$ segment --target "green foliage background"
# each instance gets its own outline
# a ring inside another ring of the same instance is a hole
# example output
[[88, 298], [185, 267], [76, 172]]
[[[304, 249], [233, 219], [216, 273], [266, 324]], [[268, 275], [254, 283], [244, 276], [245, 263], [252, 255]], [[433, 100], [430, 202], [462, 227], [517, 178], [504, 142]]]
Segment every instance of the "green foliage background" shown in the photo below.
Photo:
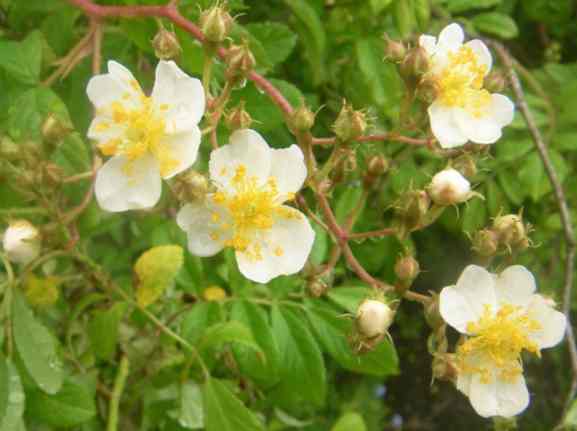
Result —
[[[177, 431], [205, 428], [209, 431], [281, 430], [346, 431], [409, 429], [491, 429], [492, 423], [476, 416], [466, 400], [448, 383], [438, 382], [431, 386], [431, 358], [425, 345], [429, 331], [418, 304], [403, 303], [391, 332], [395, 347], [386, 341], [368, 355], [354, 356], [346, 340], [352, 323], [340, 315], [353, 312], [369, 291], [341, 262], [336, 269], [334, 285], [323, 298], [311, 297], [301, 277], [280, 277], [266, 286], [253, 285], [238, 273], [231, 253], [201, 260], [185, 252], [180, 272], [150, 310], [201, 353], [212, 377], [206, 379], [194, 356], [156, 328], [128, 298], [134, 298], [133, 265], [143, 252], [154, 246], [174, 244], [186, 247], [184, 235], [173, 222], [176, 205], [166, 192], [155, 210], [122, 214], [103, 213], [93, 200], [76, 223], [83, 260], [59, 256], [37, 269], [38, 274], [62, 276], [57, 303], [47, 307], [33, 307], [18, 287], [1, 313], [11, 316], [15, 350], [0, 357], [0, 430], [105, 430], [112, 388], [124, 353], [131, 365], [121, 402], [119, 429]], [[343, 98], [368, 111], [375, 132], [396, 128], [404, 88], [395, 66], [383, 61], [383, 33], [408, 40], [422, 32], [436, 34], [446, 24], [457, 19], [470, 34], [502, 39], [518, 60], [530, 107], [547, 140], [554, 165], [573, 204], [577, 203], [576, 153], [577, 149], [577, 9], [574, 0], [334, 0], [231, 0], [230, 9], [239, 16], [231, 36], [235, 40], [248, 39], [257, 61], [257, 68], [297, 107], [303, 98], [313, 109], [321, 109], [314, 130], [315, 136], [329, 136]], [[89, 55], [63, 79], [44, 86], [56, 64], [88, 31], [87, 17], [63, 0], [0, 0], [0, 137], [4, 146], [14, 142], [20, 152], [39, 155], [59, 165], [67, 176], [90, 170], [93, 149], [85, 136], [93, 112], [84, 90], [92, 73]], [[413, 247], [423, 270], [414, 288], [423, 294], [452, 283], [464, 267], [474, 260], [466, 234], [488, 225], [492, 216], [522, 210], [533, 227], [532, 239], [535, 246], [516, 259], [536, 273], [541, 291], [560, 301], [563, 282], [562, 230], [552, 190], [522, 118], [518, 116], [481, 164], [473, 182], [486, 200], [476, 199], [458, 209], [448, 209], [434, 226], [416, 234], [405, 245], [390, 237], [353, 244], [353, 250], [370, 274], [394, 281], [393, 265], [404, 246]], [[385, 154], [393, 168], [362, 210], [356, 229], [366, 231], [390, 224], [390, 204], [408, 187], [423, 187], [447, 161], [425, 149], [390, 142], [358, 145], [357, 170], [348, 173], [332, 195], [337, 217], [342, 221], [361, 196], [362, 184], [359, 176], [369, 155]], [[520, 429], [551, 429], [559, 422], [570, 380], [570, 367], [565, 345], [525, 364], [533, 403], [518, 421]], [[103, 60], [113, 59], [129, 67], [145, 88], [150, 88], [156, 59], [150, 42], [159, 28], [154, 19], [108, 19], [104, 25]], [[39, 225], [49, 222], [55, 207], [74, 208], [86, 193], [87, 181], [64, 185], [56, 192], [47, 190], [40, 204], [22, 192], [22, 180], [0, 159], [0, 222], [24, 216]], [[242, 100], [269, 144], [280, 148], [295, 142], [280, 111], [251, 82], [233, 92], [231, 106]], [[182, 30], [175, 30], [183, 50], [178, 63], [189, 75], [202, 75], [203, 48]], [[40, 128], [50, 114], [70, 130], [65, 136], [49, 143]], [[310, 261], [317, 265], [327, 260], [331, 241], [320, 228]], [[179, 8], [187, 18], [197, 22], [200, 10], [213, 4], [208, 0], [180, 0]], [[205, 301], [203, 291], [212, 284], [227, 290], [227, 301]], [[46, 252], [69, 239], [70, 232], [58, 232], [45, 243]], [[218, 63], [212, 88], [217, 93], [223, 80], [223, 65]], [[205, 169], [210, 145], [205, 142], [197, 169]], [[143, 0], [101, 1], [101, 4], [154, 4]], [[219, 141], [225, 142], [228, 130], [219, 128]], [[126, 296], [109, 289], [114, 283]], [[319, 150], [321, 160], [329, 150]]]

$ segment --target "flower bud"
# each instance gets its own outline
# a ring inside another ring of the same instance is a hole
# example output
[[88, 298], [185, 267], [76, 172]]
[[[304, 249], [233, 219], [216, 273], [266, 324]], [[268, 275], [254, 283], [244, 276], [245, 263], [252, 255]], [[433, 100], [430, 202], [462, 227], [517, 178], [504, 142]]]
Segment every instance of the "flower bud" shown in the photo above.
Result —
[[234, 45], [227, 51], [227, 58], [228, 68], [226, 72], [227, 78], [228, 79], [243, 77], [250, 72], [254, 68], [256, 61], [247, 44], [243, 43], [242, 45]]
[[399, 280], [405, 284], [410, 285], [420, 272], [420, 267], [418, 261], [414, 257], [409, 255], [405, 255], [398, 258], [395, 264], [394, 269], [395, 273]]
[[499, 93], [503, 91], [507, 86], [507, 81], [505, 76], [502, 71], [494, 70], [488, 74], [485, 78], [484, 83], [484, 88], [488, 91], [492, 93]]
[[178, 39], [175, 33], [164, 28], [161, 28], [155, 36], [152, 42], [156, 57], [162, 60], [169, 60], [175, 58], [181, 54], [182, 49], [178, 41]]
[[423, 190], [410, 190], [403, 195], [396, 204], [395, 209], [397, 220], [396, 224], [401, 233], [408, 233], [419, 227], [429, 210], [430, 204], [430, 199], [428, 194]]
[[42, 136], [46, 142], [57, 142], [66, 137], [72, 130], [67, 126], [53, 114], [49, 114], [44, 121], [41, 127]]
[[343, 142], [348, 142], [364, 134], [367, 127], [367, 121], [365, 113], [361, 111], [356, 111], [345, 101], [339, 114], [333, 126], [336, 136]]
[[12, 139], [7, 136], [2, 136], [0, 139], [0, 154], [1, 158], [12, 161], [18, 160], [21, 156], [21, 151], [19, 147]]
[[518, 215], [510, 214], [508, 215], [496, 217], [493, 223], [493, 229], [497, 235], [500, 242], [507, 247], [517, 247], [519, 244], [523, 246], [528, 245], [527, 229], [523, 223], [522, 218]]
[[409, 51], [401, 64], [401, 72], [405, 77], [414, 76], [420, 77], [429, 70], [429, 56], [425, 49], [420, 46], [416, 46]]
[[315, 122], [315, 114], [308, 107], [303, 104], [293, 113], [290, 120], [290, 124], [293, 130], [297, 132], [306, 132], [310, 130], [313, 126]]
[[231, 29], [233, 23], [233, 19], [228, 12], [226, 8], [217, 4], [211, 8], [202, 13], [200, 19], [200, 26], [206, 40], [213, 43], [221, 43], [226, 39]]
[[399, 63], [403, 61], [407, 53], [407, 50], [405, 46], [402, 42], [390, 39], [386, 33], [384, 36], [385, 42], [385, 59], [392, 62]]
[[431, 182], [427, 189], [429, 195], [434, 202], [439, 205], [445, 206], [458, 204], [467, 201], [472, 195], [469, 181], [462, 176], [456, 169], [448, 168], [438, 173], [433, 177]]
[[225, 299], [227, 295], [226, 296], [226, 291], [219, 286], [215, 285], [214, 285], [207, 287], [203, 292], [203, 298], [207, 301], [219, 301]]
[[203, 175], [195, 171], [189, 171], [176, 176], [173, 186], [173, 191], [179, 201], [184, 202], [203, 201], [205, 198], [209, 190], [209, 184], [207, 178]]
[[367, 173], [372, 176], [379, 176], [384, 175], [388, 171], [390, 166], [389, 162], [385, 156], [381, 155], [375, 155], [370, 158], [367, 163]]
[[3, 243], [3, 247], [7, 257], [11, 261], [17, 263], [26, 264], [38, 257], [40, 250], [40, 235], [38, 230], [29, 222], [25, 220], [19, 220], [10, 223], [4, 234]]
[[452, 167], [458, 171], [467, 178], [474, 177], [477, 173], [477, 167], [474, 158], [469, 154], [464, 154], [452, 162]]
[[473, 250], [479, 255], [485, 257], [493, 256], [498, 252], [499, 242], [497, 234], [491, 229], [483, 229], [476, 232], [472, 240], [473, 244]]
[[245, 109], [245, 104], [243, 100], [239, 105], [229, 112], [225, 119], [225, 122], [228, 128], [232, 131], [242, 129], [249, 129], [253, 121], [253, 120], [249, 113]]
[[358, 307], [356, 315], [356, 326], [359, 333], [366, 338], [373, 338], [385, 335], [387, 331], [394, 319], [394, 311], [385, 303], [377, 300], [365, 299]]
[[328, 290], [329, 286], [328, 285], [325, 281], [318, 277], [311, 280], [307, 283], [307, 287], [311, 295], [312, 296], [318, 298], [324, 295], [324, 293]]
[[419, 83], [416, 89], [416, 95], [418, 99], [427, 104], [431, 104], [435, 100], [437, 96], [437, 84], [433, 80], [427, 79], [422, 79]]

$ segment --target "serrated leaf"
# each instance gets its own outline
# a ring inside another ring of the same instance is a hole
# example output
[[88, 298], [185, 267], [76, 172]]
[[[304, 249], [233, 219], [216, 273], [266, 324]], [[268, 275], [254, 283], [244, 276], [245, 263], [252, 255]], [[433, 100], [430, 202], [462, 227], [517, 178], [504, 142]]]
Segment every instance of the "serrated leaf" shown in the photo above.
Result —
[[145, 307], [157, 301], [165, 291], [174, 281], [178, 272], [182, 266], [183, 262], [183, 249], [179, 246], [171, 245], [153, 247], [141, 255], [134, 266], [134, 270], [138, 279], [137, 300], [141, 306]]
[[295, 47], [297, 38], [290, 28], [283, 24], [270, 22], [262, 23], [249, 23], [246, 28], [255, 38], [259, 40], [263, 47], [269, 64], [273, 67], [287, 59]]
[[3, 403], [0, 419], [0, 430], [5, 431], [19, 431], [22, 417], [25, 407], [25, 403], [26, 399], [19, 374], [17, 370], [10, 360], [0, 356], [0, 399]]
[[247, 326], [240, 322], [232, 321], [219, 323], [208, 328], [207, 328], [200, 341], [199, 345], [201, 351], [206, 351], [228, 343], [237, 343], [255, 350], [262, 353], [260, 347], [254, 339], [251, 332]]
[[190, 429], [200, 429], [204, 427], [204, 417], [202, 392], [201, 388], [197, 383], [191, 382], [184, 382], [180, 388], [180, 393], [178, 421], [182, 427]]
[[346, 286], [331, 288], [326, 295], [335, 303], [350, 313], [355, 313], [360, 303], [371, 294], [371, 289], [365, 286], [354, 286], [350, 287]]
[[362, 416], [355, 412], [348, 412], [343, 414], [333, 426], [330, 431], [366, 431], [367, 429], [364, 421]]
[[182, 323], [181, 331], [184, 338], [192, 344], [196, 344], [203, 334], [206, 328], [222, 320], [222, 313], [219, 304], [215, 302], [205, 302], [195, 304], [190, 311], [186, 313]]
[[88, 325], [87, 329], [89, 338], [92, 345], [93, 351], [97, 358], [102, 360], [109, 361], [113, 359], [116, 352], [116, 347], [118, 340], [118, 335], [119, 325], [126, 311], [127, 304], [121, 302], [113, 305], [110, 309], [101, 311], [101, 310], [94, 312], [93, 316]]
[[495, 12], [490, 12], [488, 13], [478, 14], [471, 20], [476, 29], [482, 32], [496, 36], [497, 36], [503, 39], [511, 39], [517, 37], [519, 33], [518, 27], [512, 18], [503, 14]]
[[0, 41], [0, 67], [4, 69], [8, 74], [23, 84], [32, 85], [36, 84], [39, 80], [42, 60], [42, 34], [38, 31], [32, 31], [22, 42]]
[[459, 13], [474, 9], [480, 9], [489, 8], [497, 5], [501, 3], [501, 0], [449, 0], [447, 3], [447, 8], [450, 12], [455, 13]]
[[486, 202], [482, 199], [478, 197], [474, 197], [465, 204], [464, 208], [459, 207], [459, 211], [462, 211], [462, 228], [464, 232], [472, 233], [481, 228], [486, 224], [488, 216]]
[[60, 391], [53, 395], [49, 395], [37, 390], [30, 393], [27, 401], [27, 413], [37, 421], [49, 426], [61, 428], [62, 427], [74, 427], [82, 424], [93, 418], [96, 414], [96, 406], [91, 392], [84, 386], [68, 381], [63, 384]]
[[367, 84], [370, 89], [373, 100], [377, 105], [381, 106], [386, 103], [386, 97], [385, 88], [382, 79], [381, 72], [384, 66], [382, 59], [382, 49], [377, 49], [377, 41], [373, 39], [360, 39], [355, 42], [355, 51], [357, 59], [357, 63], [360, 70], [364, 77]]
[[37, 320], [21, 294], [15, 293], [13, 303], [13, 328], [16, 347], [21, 358], [27, 370], [40, 389], [49, 394], [55, 394], [60, 390], [63, 380], [63, 369], [61, 360], [57, 351], [57, 341], [47, 329]]
[[263, 425], [258, 419], [253, 412], [248, 409], [230, 390], [227, 385], [216, 379], [210, 378], [204, 383], [203, 394], [205, 423], [206, 431], [264, 431]]

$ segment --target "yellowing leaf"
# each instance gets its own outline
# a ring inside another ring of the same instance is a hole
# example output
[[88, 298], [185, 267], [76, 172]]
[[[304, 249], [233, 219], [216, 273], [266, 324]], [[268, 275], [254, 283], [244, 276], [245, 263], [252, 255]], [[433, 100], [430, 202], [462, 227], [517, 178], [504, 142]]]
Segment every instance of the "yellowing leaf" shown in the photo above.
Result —
[[38, 277], [34, 275], [29, 275], [26, 279], [24, 284], [25, 294], [28, 302], [34, 306], [41, 307], [48, 307], [54, 304], [59, 299], [59, 286], [62, 280], [58, 277], [52, 276], [42, 277]]
[[138, 285], [136, 294], [139, 305], [145, 307], [157, 301], [174, 280], [183, 263], [183, 251], [180, 246], [172, 245], [165, 245], [151, 248], [140, 256], [134, 267]]

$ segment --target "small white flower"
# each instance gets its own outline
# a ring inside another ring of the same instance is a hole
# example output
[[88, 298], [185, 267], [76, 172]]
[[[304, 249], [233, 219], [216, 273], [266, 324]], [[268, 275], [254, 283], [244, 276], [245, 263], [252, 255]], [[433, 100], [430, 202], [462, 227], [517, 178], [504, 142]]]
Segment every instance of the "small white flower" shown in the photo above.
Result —
[[88, 137], [95, 140], [103, 155], [112, 156], [97, 173], [95, 184], [95, 192], [98, 203], [105, 210], [115, 212], [153, 207], [161, 196], [161, 178], [167, 179], [190, 167], [196, 160], [201, 138], [198, 124], [204, 114], [205, 104], [204, 92], [200, 80], [187, 76], [173, 61], [160, 61], [157, 66], [155, 83], [150, 97], [146, 96], [129, 70], [111, 60], [108, 64], [108, 73], [91, 78], [87, 87], [87, 94], [96, 109], [96, 115], [88, 130]]
[[464, 32], [458, 24], [453, 23], [443, 29], [438, 38], [428, 35], [422, 35], [418, 43], [426, 50], [430, 57], [430, 70], [426, 77], [433, 82], [436, 89], [437, 96], [428, 109], [432, 131], [442, 148], [450, 148], [462, 145], [470, 141], [481, 144], [490, 144], [496, 142], [501, 136], [503, 127], [511, 123], [514, 113], [514, 105], [506, 96], [499, 94], [492, 94], [483, 88], [484, 79], [492, 67], [492, 57], [485, 44], [477, 39], [464, 43]]
[[472, 195], [470, 184], [469, 182], [461, 173], [454, 169], [448, 168], [434, 175], [427, 190], [433, 202], [439, 205], [455, 205], [467, 201]]
[[40, 235], [37, 229], [29, 222], [25, 220], [19, 220], [10, 223], [4, 234], [3, 243], [3, 247], [7, 257], [11, 261], [17, 263], [26, 264], [38, 257], [40, 250]]
[[457, 347], [456, 362], [458, 373], [456, 387], [467, 396], [476, 412], [483, 417], [497, 416], [510, 417], [521, 413], [529, 405], [529, 395], [523, 374], [521, 355], [523, 350], [539, 355], [541, 349], [554, 346], [562, 340], [566, 327], [566, 318], [562, 313], [552, 308], [549, 301], [542, 296], [535, 293], [536, 287], [533, 275], [523, 266], [511, 266], [498, 275], [490, 273], [482, 267], [470, 265], [464, 271], [455, 286], [444, 287], [440, 295], [440, 314], [447, 323], [466, 336], [466, 340]]
[[356, 320], [356, 324], [359, 332], [365, 337], [372, 338], [384, 335], [392, 323], [394, 318], [394, 313], [388, 305], [381, 301], [367, 299], [362, 302], [357, 309]]
[[282, 204], [294, 196], [306, 179], [307, 172], [302, 151], [295, 145], [285, 149], [272, 149], [255, 130], [243, 129], [234, 132], [230, 138], [230, 144], [213, 151], [210, 156], [209, 171], [211, 179], [218, 191], [208, 195], [204, 201], [185, 205], [178, 213], [177, 224], [188, 233], [188, 246], [191, 253], [200, 256], [212, 256], [227, 246], [234, 248], [240, 271], [246, 277], [257, 282], [266, 283], [276, 276], [296, 273], [302, 269], [310, 253], [315, 235], [306, 217], [298, 211]]

